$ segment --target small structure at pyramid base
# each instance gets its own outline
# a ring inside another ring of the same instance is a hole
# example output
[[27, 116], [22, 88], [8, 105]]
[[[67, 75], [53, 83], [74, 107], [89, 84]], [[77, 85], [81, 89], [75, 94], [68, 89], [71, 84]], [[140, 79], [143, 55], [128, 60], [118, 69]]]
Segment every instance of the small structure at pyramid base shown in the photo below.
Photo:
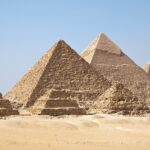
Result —
[[0, 99], [0, 117], [8, 116], [13, 115], [19, 115], [19, 114], [18, 110], [13, 109], [11, 104], [9, 100], [4, 99]]
[[[149, 113], [150, 113], [150, 109], [149, 108], [144, 101], [139, 101], [137, 97], [133, 96], [132, 92], [131, 91], [127, 89], [121, 84], [116, 83], [103, 94], [98, 98], [98, 101], [96, 101], [93, 107], [97, 114], [97, 112], [105, 113], [110, 114], [111, 114], [115, 113], [123, 115], [145, 115]], [[96, 106], [96, 110], [95, 108]]]
[[145, 72], [149, 74], [150, 76], [150, 62], [149, 62], [145, 64], [144, 67]]
[[84, 108], [80, 108], [76, 100], [71, 97], [72, 92], [64, 90], [58, 90], [52, 89], [48, 91], [36, 101], [34, 105], [28, 109], [28, 110], [34, 114], [43, 115], [49, 115], [53, 116], [64, 115], [85, 115], [86, 113], [85, 109]]

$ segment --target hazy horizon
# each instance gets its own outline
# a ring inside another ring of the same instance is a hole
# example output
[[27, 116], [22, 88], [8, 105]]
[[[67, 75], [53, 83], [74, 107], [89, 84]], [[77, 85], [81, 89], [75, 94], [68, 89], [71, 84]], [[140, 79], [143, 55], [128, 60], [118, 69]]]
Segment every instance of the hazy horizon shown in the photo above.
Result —
[[96, 36], [102, 32], [106, 34], [110, 38], [137, 64], [142, 67], [146, 62], [150, 61], [150, 18], [149, 20], [150, 12], [150, 1], [146, 0], [142, 1], [138, 0], [128, 0], [124, 1], [114, 0], [86, 0], [80, 1], [78, 0], [74, 1], [64, 0], [60, 1], [44, 0], [43, 1], [37, 0], [15, 0], [11, 1], [7, 0], [2, 0], [0, 3], [0, 19], [1, 17], [0, 30], [1, 35], [0, 38], [1, 43], [0, 46], [1, 55], [0, 66], [1, 70], [0, 91], [4, 93], [10, 89], [35, 63], [52, 45], [60, 39], [64, 40], [74, 49], [79, 53], [84, 50], [87, 46]]

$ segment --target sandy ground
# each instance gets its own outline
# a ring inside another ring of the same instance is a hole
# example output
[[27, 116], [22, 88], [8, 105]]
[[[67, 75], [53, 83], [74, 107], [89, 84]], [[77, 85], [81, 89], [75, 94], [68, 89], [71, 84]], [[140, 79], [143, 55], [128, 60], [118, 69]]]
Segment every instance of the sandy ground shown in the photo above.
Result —
[[93, 116], [82, 116], [78, 117], [72, 116], [61, 118], [52, 118], [45, 116], [22, 116], [12, 117], [5, 119], [0, 120], [0, 150], [150, 150], [150, 118], [121, 117], [106, 115], [95, 115]]

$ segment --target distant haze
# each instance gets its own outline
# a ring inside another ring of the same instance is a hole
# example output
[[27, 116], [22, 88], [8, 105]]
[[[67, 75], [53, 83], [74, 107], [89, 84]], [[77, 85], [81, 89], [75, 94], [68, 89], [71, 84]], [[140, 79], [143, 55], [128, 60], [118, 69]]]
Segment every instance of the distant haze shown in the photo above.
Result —
[[31, 0], [33, 1], [27, 0], [0, 0], [0, 57], [0, 91], [4, 93], [14, 85], [30, 68], [54, 43], [60, 39], [64, 39], [67, 43], [79, 53], [100, 33], [103, 32], [107, 34], [123, 51], [139, 65], [143, 67], [146, 62], [150, 61], [150, 1], [148, 0], [139, 1], [135, 0], [126, 0], [122, 1], [118, 0], [78, 0], [74, 1], [68, 0]]

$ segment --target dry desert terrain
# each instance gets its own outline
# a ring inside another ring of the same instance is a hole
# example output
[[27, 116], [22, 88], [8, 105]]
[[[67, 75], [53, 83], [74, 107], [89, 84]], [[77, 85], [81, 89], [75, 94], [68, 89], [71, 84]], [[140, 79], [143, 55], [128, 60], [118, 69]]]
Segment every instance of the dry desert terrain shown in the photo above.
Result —
[[146, 117], [127, 117], [107, 115], [97, 114], [99, 115], [83, 116], [78, 117], [76, 116], [50, 117], [48, 116], [21, 116], [11, 117], [4, 119], [0, 119], [0, 150], [150, 150], [150, 118]]

